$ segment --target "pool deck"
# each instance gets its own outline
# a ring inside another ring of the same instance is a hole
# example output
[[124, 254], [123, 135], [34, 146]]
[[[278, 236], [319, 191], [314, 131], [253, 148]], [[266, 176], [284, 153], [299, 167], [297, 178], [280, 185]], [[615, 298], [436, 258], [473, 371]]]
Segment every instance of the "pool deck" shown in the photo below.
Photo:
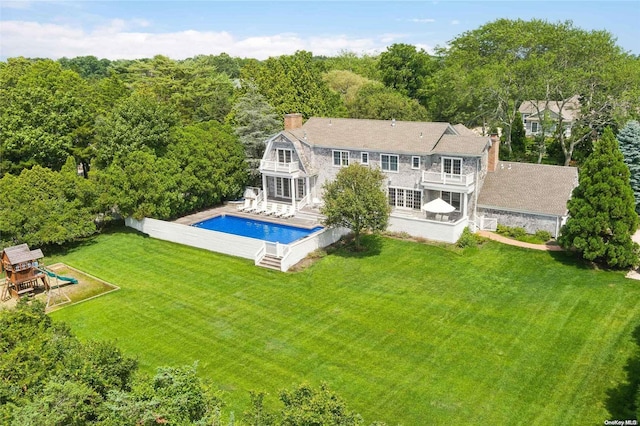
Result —
[[190, 225], [224, 214], [231, 214], [235, 216], [254, 219], [268, 222], [295, 226], [310, 229], [321, 225], [322, 216], [312, 211], [308, 211], [296, 212], [296, 216], [289, 218], [281, 218], [259, 214], [242, 212], [237, 210], [237, 206], [242, 204], [229, 203], [221, 206], [178, 218], [172, 222], [186, 225]]

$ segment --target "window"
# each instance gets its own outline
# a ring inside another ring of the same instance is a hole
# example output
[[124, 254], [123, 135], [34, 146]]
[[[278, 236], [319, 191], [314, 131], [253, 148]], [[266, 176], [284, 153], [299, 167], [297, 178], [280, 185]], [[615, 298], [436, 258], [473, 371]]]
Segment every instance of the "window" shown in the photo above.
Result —
[[420, 167], [420, 157], [418, 156], [413, 156], [412, 159], [412, 169], [419, 169]]
[[291, 163], [292, 161], [292, 151], [288, 149], [277, 149], [278, 162], [281, 163]]
[[381, 154], [381, 168], [383, 171], [387, 171], [398, 172], [398, 155]]
[[288, 178], [276, 177], [276, 196], [279, 197], [287, 198], [291, 198], [290, 185], [290, 179]]
[[461, 173], [462, 160], [458, 158], [443, 158], [443, 173], [455, 175], [460, 175]]
[[334, 150], [333, 153], [333, 165], [338, 167], [343, 166], [348, 166], [349, 164], [349, 155], [348, 151], [340, 151]]
[[297, 179], [296, 178], [297, 186], [297, 195], [298, 199], [300, 199], [304, 198], [305, 194], [305, 179], [301, 178]]
[[531, 122], [531, 132], [534, 133], [538, 133], [539, 122]]
[[361, 155], [361, 163], [365, 165], [368, 165], [369, 163], [369, 156], [367, 152], [362, 152]]
[[441, 193], [441, 198], [445, 201], [451, 205], [455, 207], [458, 212], [461, 210], [461, 194], [459, 193], [443, 191]]
[[421, 207], [421, 201], [422, 195], [421, 191], [419, 191], [401, 188], [389, 187], [388, 192], [389, 204], [393, 207], [402, 207], [419, 210]]

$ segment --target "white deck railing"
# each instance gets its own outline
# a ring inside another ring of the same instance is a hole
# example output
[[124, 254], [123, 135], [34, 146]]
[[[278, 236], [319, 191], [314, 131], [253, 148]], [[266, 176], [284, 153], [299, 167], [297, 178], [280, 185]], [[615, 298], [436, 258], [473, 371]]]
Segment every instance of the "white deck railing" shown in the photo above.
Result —
[[422, 176], [422, 182], [467, 186], [473, 184], [474, 180], [474, 173], [462, 174], [456, 174], [437, 172], [423, 171]]
[[269, 171], [287, 173], [293, 173], [299, 170], [299, 163], [297, 162], [283, 163], [275, 161], [269, 160], [260, 160], [260, 171]]

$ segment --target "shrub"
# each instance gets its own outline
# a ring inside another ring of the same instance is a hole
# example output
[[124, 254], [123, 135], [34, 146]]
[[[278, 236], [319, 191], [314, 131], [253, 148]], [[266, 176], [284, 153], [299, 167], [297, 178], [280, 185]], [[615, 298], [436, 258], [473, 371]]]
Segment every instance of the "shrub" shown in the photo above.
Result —
[[552, 239], [552, 236], [550, 232], [543, 230], [539, 230], [534, 233], [535, 237], [543, 242], [546, 242]]
[[520, 227], [511, 227], [502, 225], [498, 225], [496, 231], [498, 234], [506, 236], [515, 239], [524, 238], [527, 234], [524, 228]]
[[461, 235], [456, 244], [460, 248], [472, 247], [476, 247], [478, 243], [476, 236], [474, 233], [473, 234], [467, 226], [463, 231]]

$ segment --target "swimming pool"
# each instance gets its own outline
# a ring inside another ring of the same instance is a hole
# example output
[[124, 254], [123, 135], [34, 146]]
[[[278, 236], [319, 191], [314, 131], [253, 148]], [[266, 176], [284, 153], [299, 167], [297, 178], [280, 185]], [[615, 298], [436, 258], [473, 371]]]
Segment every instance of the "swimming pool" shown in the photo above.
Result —
[[227, 233], [273, 242], [288, 244], [323, 229], [322, 227], [317, 227], [309, 229], [252, 219], [230, 215], [221, 215], [210, 219], [193, 224], [192, 226], [204, 229]]

